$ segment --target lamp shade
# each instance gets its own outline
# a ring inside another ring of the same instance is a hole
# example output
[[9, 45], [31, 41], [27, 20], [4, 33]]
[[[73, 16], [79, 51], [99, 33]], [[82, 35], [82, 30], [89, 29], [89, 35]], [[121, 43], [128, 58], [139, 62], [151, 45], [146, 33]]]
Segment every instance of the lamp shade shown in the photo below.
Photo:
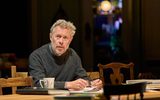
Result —
[[107, 11], [111, 9], [111, 3], [110, 2], [105, 0], [106, 1], [102, 1], [101, 4], [101, 8], [103, 11]]

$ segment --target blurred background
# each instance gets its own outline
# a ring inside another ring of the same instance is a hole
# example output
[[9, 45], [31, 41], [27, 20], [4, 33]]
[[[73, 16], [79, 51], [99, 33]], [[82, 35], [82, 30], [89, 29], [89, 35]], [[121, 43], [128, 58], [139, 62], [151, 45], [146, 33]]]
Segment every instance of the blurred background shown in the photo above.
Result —
[[107, 0], [112, 4], [111, 9], [107, 11], [103, 11], [100, 7], [100, 5], [103, 0], [3, 0], [0, 4], [1, 17], [0, 21], [1, 23], [0, 46], [0, 65], [2, 70], [4, 66], [8, 66], [14, 64], [18, 66], [22, 69], [27, 70], [28, 64], [28, 57], [31, 52], [42, 45], [49, 42], [49, 31], [51, 26], [57, 19], [62, 18], [73, 22], [77, 28], [76, 34], [71, 44], [71, 47], [74, 48], [81, 58], [83, 63], [83, 67], [88, 71], [97, 71], [98, 69], [97, 64], [100, 63], [105, 64], [113, 61], [128, 62], [134, 62], [135, 66], [135, 74], [141, 72], [149, 72], [153, 73], [157, 76], [160, 76], [160, 35], [160, 15], [159, 11], [160, 7], [160, 0]]

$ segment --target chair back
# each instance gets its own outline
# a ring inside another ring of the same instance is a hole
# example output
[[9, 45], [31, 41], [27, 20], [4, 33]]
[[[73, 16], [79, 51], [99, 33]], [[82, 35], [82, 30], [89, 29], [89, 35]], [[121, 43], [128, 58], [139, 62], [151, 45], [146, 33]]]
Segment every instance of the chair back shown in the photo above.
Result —
[[6, 78], [8, 79], [4, 78], [0, 78], [0, 95], [4, 94], [3, 93], [2, 88], [9, 87], [13, 88], [12, 89], [12, 94], [15, 94], [17, 89], [17, 87], [28, 86], [32, 86], [32, 77], [30, 76], [28, 76], [28, 72], [17, 72], [16, 70], [16, 66], [11, 66], [11, 78]]
[[100, 75], [98, 71], [95, 71], [91, 72], [87, 72], [87, 75], [93, 80], [101, 77], [100, 76]]
[[[130, 100], [129, 96], [130, 94], [134, 94], [134, 100], [136, 100], [136, 94], [138, 94], [139, 92], [140, 96], [140, 100], [143, 100], [143, 92], [145, 92], [146, 88], [146, 84], [148, 83], [144, 82], [141, 82], [139, 83], [130, 84], [116, 85], [104, 85], [104, 96], [108, 99], [106, 100], [110, 100], [111, 96], [116, 95], [120, 96], [119, 97], [119, 100], [120, 100], [120, 98], [123, 94], [123, 96], [126, 95], [127, 95], [127, 99], [124, 100]], [[131, 99], [133, 100], [133, 98]]]
[[28, 72], [17, 72], [17, 70], [16, 66], [12, 65], [11, 68], [11, 77], [27, 77], [28, 76]]
[[[28, 72], [17, 72], [17, 67], [13, 65], [11, 67], [11, 77], [14, 77], [12, 78], [17, 77], [25, 77], [23, 78], [28, 77]], [[17, 89], [17, 87], [12, 86], [12, 94], [15, 94]]]
[[124, 69], [129, 69], [130, 77], [130, 79], [134, 79], [134, 75], [133, 70], [134, 64], [131, 62], [127, 64], [125, 63], [115, 62], [113, 62], [108, 64], [102, 65], [103, 64], [98, 64], [100, 75], [101, 81], [102, 79], [103, 84], [105, 84], [105, 80], [104, 71], [108, 69], [112, 69], [113, 73], [109, 75], [110, 77], [111, 84], [122, 84], [122, 83], [124, 80], [124, 76], [122, 72], [121, 71], [122, 67], [123, 69], [126, 68]]
[[[32, 84], [32, 77], [30, 76], [28, 77], [24, 77], [26, 78], [20, 77], [10, 78], [4, 79], [6, 78], [0, 78], [0, 95], [4, 94], [3, 93], [2, 88], [7, 87], [17, 87], [30, 86], [31, 88]], [[12, 90], [12, 94], [15, 94], [16, 93], [16, 89], [14, 92]]]

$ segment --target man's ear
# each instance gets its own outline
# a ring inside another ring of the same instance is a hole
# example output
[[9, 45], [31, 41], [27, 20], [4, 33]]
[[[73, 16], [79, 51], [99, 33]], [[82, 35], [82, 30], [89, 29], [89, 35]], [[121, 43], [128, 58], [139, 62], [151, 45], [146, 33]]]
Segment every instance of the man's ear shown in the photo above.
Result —
[[52, 41], [52, 34], [50, 32], [49, 37], [50, 41]]
[[69, 42], [71, 43], [73, 39], [73, 36], [71, 36], [71, 38]]

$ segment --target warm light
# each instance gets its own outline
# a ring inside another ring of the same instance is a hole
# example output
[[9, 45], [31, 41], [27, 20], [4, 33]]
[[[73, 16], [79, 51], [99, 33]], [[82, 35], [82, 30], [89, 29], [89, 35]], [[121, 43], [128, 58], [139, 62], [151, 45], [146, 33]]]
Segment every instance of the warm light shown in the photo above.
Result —
[[102, 1], [101, 4], [101, 9], [106, 12], [110, 10], [111, 8], [111, 3], [108, 1]]

